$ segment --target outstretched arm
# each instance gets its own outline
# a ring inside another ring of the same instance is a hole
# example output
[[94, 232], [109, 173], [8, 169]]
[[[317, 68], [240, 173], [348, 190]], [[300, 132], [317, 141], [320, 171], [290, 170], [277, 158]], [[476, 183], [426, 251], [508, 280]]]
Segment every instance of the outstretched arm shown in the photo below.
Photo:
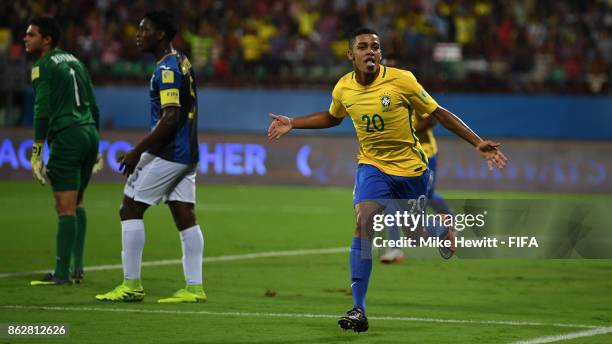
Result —
[[140, 141], [135, 147], [119, 160], [120, 164], [119, 170], [125, 175], [129, 176], [134, 170], [139, 160], [142, 153], [144, 152], [156, 143], [163, 142], [177, 131], [180, 119], [180, 108], [176, 106], [170, 106], [163, 109], [162, 116], [153, 130]]
[[481, 138], [474, 132], [458, 117], [451, 112], [439, 106], [431, 114], [436, 120], [446, 128], [462, 138], [474, 146], [481, 156], [485, 158], [488, 162], [490, 171], [494, 165], [501, 169], [506, 165], [507, 159], [503, 153], [499, 150], [500, 144], [489, 140], [484, 140]]
[[270, 140], [274, 139], [278, 139], [293, 129], [317, 129], [333, 127], [338, 125], [342, 122], [343, 118], [338, 118], [333, 116], [328, 112], [318, 112], [308, 115], [294, 118], [290, 118], [285, 116], [270, 113], [269, 115], [273, 120], [268, 129], [268, 137]]

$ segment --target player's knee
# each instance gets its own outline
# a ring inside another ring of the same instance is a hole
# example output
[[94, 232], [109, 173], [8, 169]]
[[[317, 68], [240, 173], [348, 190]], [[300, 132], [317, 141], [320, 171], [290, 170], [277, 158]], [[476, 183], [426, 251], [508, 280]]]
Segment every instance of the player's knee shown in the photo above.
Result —
[[356, 213], [355, 236], [358, 237], [367, 237], [369, 232], [367, 226], [368, 221], [367, 221], [365, 216], [363, 212], [358, 210]]
[[195, 221], [187, 221], [178, 223], [177, 221], [176, 225], [179, 232], [190, 228], [195, 226], [196, 225]]
[[75, 216], [76, 214], [76, 206], [65, 203], [60, 202], [56, 202], [56, 211], [59, 217], [60, 216]]
[[373, 228], [364, 224], [362, 225], [357, 224], [355, 228], [355, 230], [354, 235], [357, 237], [372, 238], [374, 233]]
[[169, 203], [169, 204], [173, 217], [176, 226], [179, 231], [190, 228], [196, 225], [196, 219], [194, 209], [192, 204], [189, 204], [174, 202]]
[[129, 218], [129, 209], [128, 211], [129, 206], [124, 203], [122, 203], [119, 210], [119, 215], [121, 220], [123, 221]]
[[356, 209], [356, 214], [355, 237], [363, 237], [372, 238], [374, 232], [373, 229], [373, 216], [379, 212], [379, 210], [377, 207], [357, 206]]
[[54, 196], [55, 204], [56, 211], [59, 216], [74, 216], [76, 213], [76, 207], [77, 201], [76, 203], [77, 196], [76, 192], [70, 191], [64, 191], [60, 192], [54, 192]]
[[66, 198], [56, 198], [55, 206], [57, 215], [60, 216], [72, 216], [76, 214], [76, 204], [73, 203], [75, 202], [70, 202], [70, 200]]
[[192, 227], [196, 225], [196, 222], [195, 215], [192, 210], [188, 210], [183, 212], [179, 215], [179, 216], [175, 218], [175, 223], [177, 227], [178, 230], [181, 231]]
[[119, 210], [119, 214], [122, 221], [133, 219], [142, 219], [144, 213], [144, 209], [141, 209], [135, 202], [131, 202], [127, 201], [124, 200]]

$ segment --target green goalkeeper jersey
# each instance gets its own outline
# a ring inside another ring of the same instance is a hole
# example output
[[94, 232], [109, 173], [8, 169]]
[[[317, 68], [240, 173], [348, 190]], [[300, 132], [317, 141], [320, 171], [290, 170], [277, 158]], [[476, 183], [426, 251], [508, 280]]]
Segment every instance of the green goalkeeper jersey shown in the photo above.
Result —
[[50, 143], [60, 131], [73, 126], [93, 124], [99, 129], [99, 110], [95, 98], [93, 85], [86, 69], [82, 63], [71, 54], [58, 49], [54, 49], [46, 54], [34, 63], [31, 74], [32, 82], [35, 94], [34, 113], [34, 136], [35, 140], [47, 139]]

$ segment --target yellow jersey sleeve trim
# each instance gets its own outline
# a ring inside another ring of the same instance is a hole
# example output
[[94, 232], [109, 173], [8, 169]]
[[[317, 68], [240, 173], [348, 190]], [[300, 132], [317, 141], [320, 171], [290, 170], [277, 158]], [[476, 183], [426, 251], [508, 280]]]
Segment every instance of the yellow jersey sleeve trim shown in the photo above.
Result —
[[180, 94], [178, 89], [177, 88], [173, 88], [171, 89], [165, 89], [160, 91], [160, 103], [162, 107], [168, 106], [171, 105], [180, 106]]
[[333, 101], [332, 102], [328, 111], [328, 113], [332, 116], [336, 118], [343, 118], [348, 114], [342, 105], [338, 105], [334, 104], [337, 102]]

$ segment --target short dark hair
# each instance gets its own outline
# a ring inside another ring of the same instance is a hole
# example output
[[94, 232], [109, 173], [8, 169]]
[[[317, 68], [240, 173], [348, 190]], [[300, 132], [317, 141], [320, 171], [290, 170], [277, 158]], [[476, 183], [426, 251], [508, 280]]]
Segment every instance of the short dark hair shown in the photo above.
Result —
[[356, 29], [351, 32], [348, 39], [349, 48], [350, 50], [355, 42], [356, 37], [363, 34], [373, 34], [378, 36], [378, 32], [375, 30], [365, 27], [361, 27]]
[[165, 33], [165, 37], [168, 42], [171, 42], [177, 32], [176, 20], [173, 14], [167, 11], [150, 11], [145, 14], [143, 18], [150, 20], [156, 30], [161, 31]]
[[42, 37], [51, 37], [51, 47], [54, 48], [58, 45], [59, 41], [61, 38], [61, 29], [59, 24], [53, 17], [41, 16], [31, 18], [28, 25], [33, 25], [37, 26]]

